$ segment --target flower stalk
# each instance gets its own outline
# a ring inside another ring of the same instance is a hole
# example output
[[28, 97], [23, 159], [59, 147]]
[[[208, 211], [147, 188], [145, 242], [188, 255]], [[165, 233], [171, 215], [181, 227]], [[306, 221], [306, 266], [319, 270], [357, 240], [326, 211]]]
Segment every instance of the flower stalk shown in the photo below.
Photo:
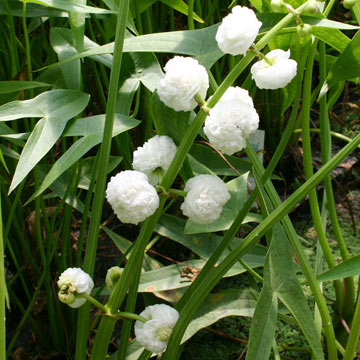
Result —
[[[99, 170], [97, 174], [94, 174], [97, 178], [91, 218], [84, 262], [84, 270], [92, 276], [94, 270], [100, 221], [102, 212], [106, 180], [107, 168], [110, 152], [113, 125], [117, 99], [118, 87], [122, 58], [122, 54], [129, 4], [129, 0], [119, 0], [118, 10], [113, 60], [110, 77], [109, 93], [107, 102], [105, 124], [102, 144], [100, 149], [99, 162]], [[88, 336], [90, 306], [87, 304], [80, 309], [78, 324], [75, 360], [84, 360], [86, 356], [86, 352]]]

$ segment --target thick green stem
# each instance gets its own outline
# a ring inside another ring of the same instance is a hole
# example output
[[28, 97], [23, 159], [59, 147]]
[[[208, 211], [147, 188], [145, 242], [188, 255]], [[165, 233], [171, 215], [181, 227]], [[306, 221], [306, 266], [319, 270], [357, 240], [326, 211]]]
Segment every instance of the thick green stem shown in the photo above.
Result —
[[5, 301], [9, 302], [8, 301], [8, 296], [5, 278], [4, 262], [4, 258], [3, 225], [2, 221], [1, 200], [1, 191], [0, 193], [0, 359], [6, 359], [6, 316]]
[[356, 351], [356, 349], [359, 343], [360, 331], [360, 298], [358, 298], [354, 316], [353, 319], [350, 335], [347, 344], [344, 355], [343, 360], [350, 360], [354, 359]]
[[[349, 256], [342, 233], [336, 212], [336, 208], [332, 185], [331, 179], [330, 175], [324, 179], [325, 191], [327, 202], [327, 209], [328, 209], [333, 231], [343, 260], [347, 260]], [[323, 165], [330, 160], [331, 154], [331, 140], [330, 127], [327, 108], [327, 99], [326, 94], [320, 98], [320, 133], [322, 161]], [[344, 279], [344, 303], [342, 311], [342, 314], [345, 320], [349, 320], [353, 313], [354, 300], [355, 296], [355, 286], [353, 277]], [[326, 60], [325, 43], [320, 42], [319, 46], [320, 60], [320, 83], [323, 83], [326, 79], [327, 74], [326, 69]]]
[[[324, 330], [328, 345], [329, 355], [329, 359], [337, 359], [335, 336], [330, 314], [327, 307], [324, 297], [322, 296], [322, 292], [312, 268], [303, 250], [297, 234], [288, 216], [285, 216], [283, 220], [281, 220], [286, 231], [287, 235], [301, 266], [305, 276], [314, 295], [315, 301], [324, 324]], [[268, 194], [275, 208], [281, 205], [281, 201], [275, 189], [270, 181], [266, 181], [265, 186]], [[248, 146], [247, 149], [247, 154], [261, 175], [264, 171], [252, 147]]]
[[195, 29], [193, 15], [194, 0], [189, 0], [188, 3], [188, 28], [189, 30], [193, 30]]
[[[304, 170], [306, 179], [309, 179], [313, 174], [312, 155], [310, 133], [310, 110], [311, 98], [312, 72], [315, 52], [317, 47], [317, 41], [315, 41], [310, 51], [308, 59], [305, 73], [303, 97], [302, 116], [302, 142], [304, 157]], [[322, 224], [316, 189], [314, 188], [309, 193], [309, 203], [313, 221], [320, 245], [322, 249], [327, 263], [330, 268], [334, 267], [336, 264], [326, 237], [326, 235]], [[336, 304], [337, 312], [341, 313], [343, 306], [343, 295], [341, 282], [337, 279], [334, 284], [336, 295]]]
[[[100, 151], [99, 162], [99, 169], [97, 176], [96, 188], [94, 197], [92, 215], [89, 228], [89, 232], [84, 263], [84, 269], [88, 274], [92, 275], [94, 270], [98, 235], [103, 205], [106, 180], [107, 168], [111, 145], [112, 133], [116, 104], [120, 71], [122, 59], [122, 54], [129, 4], [129, 0], [120, 0], [119, 5], [115, 41], [113, 61], [110, 78], [109, 93], [106, 111], [106, 115], [103, 139]], [[87, 304], [81, 308], [78, 322], [77, 343], [75, 360], [85, 359], [86, 353], [86, 345], [88, 337], [89, 313], [89, 307]]]
[[[174, 329], [166, 350], [162, 360], [167, 360], [174, 359], [177, 353], [179, 345], [185, 330], [196, 310], [211, 290], [222, 277], [247, 250], [252, 246], [273, 226], [291, 211], [296, 204], [308, 194], [310, 190], [320, 183], [345, 157], [353, 151], [360, 142], [360, 133], [352, 142], [346, 146], [336, 155], [320, 170], [283, 202], [246, 237], [219, 265], [207, 274], [206, 281], [202, 281], [197, 288], [196, 296], [191, 297], [183, 307], [178, 321]], [[334, 334], [332, 330], [332, 337], [333, 341], [329, 341], [329, 359], [333, 360], [337, 359], [335, 341]], [[329, 332], [329, 340], [331, 336], [331, 322], [329, 319], [326, 325]], [[313, 274], [311, 267], [309, 272]], [[231, 226], [228, 232], [232, 230]]]

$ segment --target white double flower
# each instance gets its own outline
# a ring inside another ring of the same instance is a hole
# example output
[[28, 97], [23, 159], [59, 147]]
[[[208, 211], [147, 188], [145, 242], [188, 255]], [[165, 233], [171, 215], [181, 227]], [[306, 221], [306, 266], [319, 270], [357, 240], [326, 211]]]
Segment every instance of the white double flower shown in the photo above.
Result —
[[90, 295], [90, 294], [94, 286], [94, 283], [91, 277], [80, 268], [68, 268], [61, 274], [57, 283], [59, 288], [58, 296], [60, 301], [68, 305], [73, 308], [77, 308], [83, 305], [86, 301], [86, 299], [80, 295], [84, 294]]
[[253, 10], [246, 7], [242, 7], [238, 5], [232, 9], [232, 13], [223, 18], [222, 22], [218, 29], [216, 36], [216, 40], [219, 47], [224, 53], [234, 55], [245, 54], [246, 52], [255, 40], [259, 32], [259, 30], [262, 24], [257, 18]]
[[236, 152], [242, 150], [246, 145], [246, 138], [259, 127], [259, 117], [254, 107], [253, 102], [247, 91], [239, 87], [229, 87], [219, 101], [210, 111], [209, 115], [206, 119], [204, 128], [204, 132], [212, 145], [225, 154], [231, 155]]
[[220, 217], [223, 207], [230, 198], [230, 194], [224, 182], [216, 176], [210, 175], [198, 175], [188, 180], [184, 189], [187, 193], [187, 194], [181, 206], [181, 209], [184, 215], [188, 216], [193, 222], [200, 224], [210, 224]]
[[175, 144], [171, 138], [167, 136], [161, 136], [157, 135], [146, 142], [145, 142], [143, 146], [137, 148], [133, 155], [133, 168], [138, 171], [145, 173], [148, 177], [149, 181], [152, 185], [156, 185], [160, 182], [158, 176], [160, 171], [163, 174], [167, 171], [175, 155], [177, 148]]
[[141, 172], [137, 171], [126, 170], [119, 173], [115, 176], [111, 177], [110, 181], [107, 186], [106, 193], [107, 199], [120, 221], [124, 223], [137, 224], [154, 214], [159, 205], [159, 198], [156, 190], [148, 181], [147, 175]]
[[276, 89], [283, 88], [289, 84], [292, 79], [296, 76], [297, 70], [297, 63], [295, 60], [289, 59], [290, 55], [290, 50], [286, 51], [279, 49], [270, 51], [266, 56], [266, 59], [256, 62], [251, 68], [251, 73], [254, 80], [258, 88], [263, 89]]
[[205, 98], [209, 85], [209, 81], [207, 72], [204, 66], [200, 65], [197, 60], [187, 57], [175, 56], [174, 58], [168, 61], [164, 68], [166, 75], [159, 83], [157, 88], [157, 92], [161, 101], [167, 106], [177, 111], [191, 111], [198, 105], [193, 96], [197, 94], [204, 98]]
[[179, 317], [179, 313], [173, 308], [165, 304], [158, 304], [146, 307], [144, 311], [139, 315], [148, 320], [147, 322], [136, 321], [134, 326], [135, 334], [137, 342], [151, 352], [158, 354], [164, 352], [173, 329]]

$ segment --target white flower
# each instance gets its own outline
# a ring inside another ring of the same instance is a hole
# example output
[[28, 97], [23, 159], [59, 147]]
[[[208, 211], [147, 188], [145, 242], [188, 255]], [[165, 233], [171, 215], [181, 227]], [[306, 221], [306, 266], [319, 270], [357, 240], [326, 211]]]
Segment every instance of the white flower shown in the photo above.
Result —
[[254, 107], [253, 102], [247, 91], [239, 87], [229, 87], [216, 105], [211, 109], [209, 115], [205, 121], [204, 132], [212, 145], [225, 154], [231, 155], [236, 152], [242, 150], [246, 145], [246, 138], [259, 127], [259, 117]]
[[225, 17], [218, 29], [216, 36], [216, 40], [219, 47], [224, 53], [234, 55], [245, 54], [256, 38], [257, 35], [262, 24], [256, 17], [254, 11], [246, 7], [242, 7], [238, 5], [232, 9], [232, 13]]
[[187, 193], [184, 201], [181, 206], [181, 209], [184, 215], [188, 216], [193, 222], [200, 224], [210, 224], [219, 218], [223, 207], [230, 198], [229, 192], [224, 182], [216, 176], [210, 175], [198, 175], [188, 180], [184, 189]]
[[265, 57], [273, 64], [271, 65], [264, 60], [257, 62], [251, 67], [251, 71], [252, 77], [255, 81], [256, 85], [261, 89], [276, 89], [285, 87], [296, 75], [297, 71], [297, 64], [295, 60], [289, 59], [290, 55], [290, 50], [286, 51], [286, 52], [280, 49], [276, 49], [269, 52]]
[[77, 308], [83, 305], [87, 299], [80, 297], [75, 296], [77, 295], [85, 294], [90, 295], [92, 288], [93, 290], [94, 284], [92, 278], [80, 268], [68, 268], [61, 274], [57, 283], [60, 290], [58, 294], [59, 300], [67, 304], [73, 308]]
[[135, 323], [134, 327], [136, 339], [143, 347], [152, 352], [158, 354], [164, 352], [173, 329], [179, 317], [179, 313], [173, 308], [165, 304], [158, 304], [146, 307], [144, 311], [139, 315], [149, 320], [144, 323], [138, 320]]
[[175, 56], [174, 58], [168, 61], [164, 68], [166, 73], [164, 78], [159, 83], [157, 90], [160, 100], [163, 102], [169, 107], [177, 111], [191, 111], [197, 106], [197, 102], [194, 100], [194, 96], [198, 94], [203, 98], [205, 98], [209, 84], [208, 74], [204, 66], [200, 65], [197, 60], [187, 57]]
[[115, 176], [111, 178], [106, 190], [106, 197], [118, 218], [124, 223], [137, 224], [153, 214], [159, 206], [159, 197], [154, 187], [149, 183], [146, 175], [138, 171], [132, 171], [128, 170], [119, 173]]
[[138, 171], [145, 173], [148, 177], [149, 181], [152, 185], [156, 185], [160, 182], [156, 171], [162, 170], [164, 174], [165, 173], [174, 157], [177, 149], [175, 144], [171, 138], [167, 136], [161, 136], [157, 135], [146, 142], [145, 142], [143, 146], [138, 148], [133, 154], [133, 168]]

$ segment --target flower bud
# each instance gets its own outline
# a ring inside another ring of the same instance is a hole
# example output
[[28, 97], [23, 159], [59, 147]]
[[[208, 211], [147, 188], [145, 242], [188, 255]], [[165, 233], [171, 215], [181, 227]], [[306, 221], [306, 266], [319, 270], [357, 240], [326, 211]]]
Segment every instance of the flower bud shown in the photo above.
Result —
[[115, 266], [110, 268], [109, 268], [107, 272], [105, 281], [107, 289], [110, 291], [112, 291], [114, 287], [122, 275], [123, 269], [117, 266]]
[[320, 10], [320, 6], [317, 0], [313, 0], [309, 1], [306, 7], [306, 11], [310, 14], [312, 15], [316, 15]]
[[276, 12], [280, 12], [282, 9], [283, 5], [283, 1], [281, 0], [271, 0], [271, 1], [270, 5], [273, 11]]
[[311, 35], [312, 27], [310, 24], [302, 24], [297, 26], [297, 33], [300, 35], [298, 36], [305, 37]]
[[344, 0], [343, 3], [343, 7], [347, 9], [351, 9], [356, 4], [356, 0]]
[[167, 342], [169, 340], [172, 333], [172, 328], [170, 327], [164, 327], [156, 330], [155, 334], [156, 338], [157, 338], [161, 341]]
[[74, 303], [76, 298], [74, 294], [67, 285], [63, 285], [60, 289], [58, 295], [60, 301], [64, 303], [69, 305]]

